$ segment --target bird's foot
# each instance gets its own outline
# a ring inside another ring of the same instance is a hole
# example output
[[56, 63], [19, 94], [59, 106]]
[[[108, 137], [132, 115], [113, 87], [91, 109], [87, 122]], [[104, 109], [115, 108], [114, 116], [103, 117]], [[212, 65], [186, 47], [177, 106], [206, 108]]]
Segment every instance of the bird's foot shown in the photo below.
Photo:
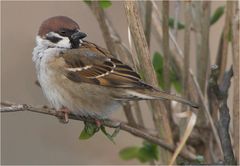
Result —
[[62, 113], [63, 113], [63, 117], [64, 118], [60, 119], [60, 123], [61, 122], [65, 124], [69, 122], [69, 116], [70, 110], [64, 107], [58, 110], [58, 111]]
[[100, 128], [102, 124], [101, 120], [97, 119], [95, 119], [95, 123], [98, 128]]

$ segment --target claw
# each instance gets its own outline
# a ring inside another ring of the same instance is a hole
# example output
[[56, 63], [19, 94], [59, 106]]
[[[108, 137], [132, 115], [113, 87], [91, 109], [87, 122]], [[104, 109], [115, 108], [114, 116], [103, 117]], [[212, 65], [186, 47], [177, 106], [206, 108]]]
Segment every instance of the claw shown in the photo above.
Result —
[[69, 116], [70, 110], [64, 107], [62, 108], [59, 110], [57, 110], [61, 112], [65, 115], [64, 116], [63, 120], [60, 121], [64, 123], [65, 123], [65, 124], [69, 122]]

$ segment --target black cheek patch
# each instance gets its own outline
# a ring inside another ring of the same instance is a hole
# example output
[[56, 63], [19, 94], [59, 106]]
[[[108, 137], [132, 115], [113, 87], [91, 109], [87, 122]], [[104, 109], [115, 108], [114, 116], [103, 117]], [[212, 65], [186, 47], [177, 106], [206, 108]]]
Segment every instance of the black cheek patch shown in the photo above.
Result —
[[48, 36], [45, 38], [53, 43], [56, 43], [60, 41], [61, 39], [61, 38], [54, 36]]

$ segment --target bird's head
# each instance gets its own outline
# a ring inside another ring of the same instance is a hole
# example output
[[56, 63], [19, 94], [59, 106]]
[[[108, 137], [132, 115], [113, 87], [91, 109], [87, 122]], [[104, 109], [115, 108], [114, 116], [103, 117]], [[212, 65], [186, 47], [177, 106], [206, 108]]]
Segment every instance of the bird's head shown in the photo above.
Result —
[[38, 33], [36, 40], [37, 44], [45, 47], [60, 48], [77, 48], [81, 45], [82, 41], [81, 39], [85, 38], [87, 36], [85, 33], [81, 32], [79, 27], [77, 23], [71, 19], [67, 17], [63, 16], [56, 16], [48, 19], [43, 22], [40, 27]]

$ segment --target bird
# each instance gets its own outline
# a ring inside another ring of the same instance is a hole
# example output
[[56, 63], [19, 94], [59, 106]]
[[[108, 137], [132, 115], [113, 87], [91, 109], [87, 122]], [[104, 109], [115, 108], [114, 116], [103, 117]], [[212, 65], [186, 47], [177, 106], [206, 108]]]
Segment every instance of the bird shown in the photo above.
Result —
[[73, 20], [66, 16], [55, 16], [49, 18], [42, 22], [36, 37], [36, 44], [33, 50], [33, 54], [32, 59], [35, 64], [37, 78], [44, 94], [51, 105], [57, 111], [64, 113], [64, 118], [65, 122], [68, 122], [69, 113], [80, 116], [89, 116], [99, 118], [107, 118], [109, 114], [128, 101], [149, 100], [157, 100], [162, 99], [173, 100], [190, 106], [194, 108], [198, 108], [198, 105], [181, 97], [165, 92], [144, 82], [136, 71], [116, 58], [106, 49], [86, 40], [87, 34], [81, 31], [79, 25]]

